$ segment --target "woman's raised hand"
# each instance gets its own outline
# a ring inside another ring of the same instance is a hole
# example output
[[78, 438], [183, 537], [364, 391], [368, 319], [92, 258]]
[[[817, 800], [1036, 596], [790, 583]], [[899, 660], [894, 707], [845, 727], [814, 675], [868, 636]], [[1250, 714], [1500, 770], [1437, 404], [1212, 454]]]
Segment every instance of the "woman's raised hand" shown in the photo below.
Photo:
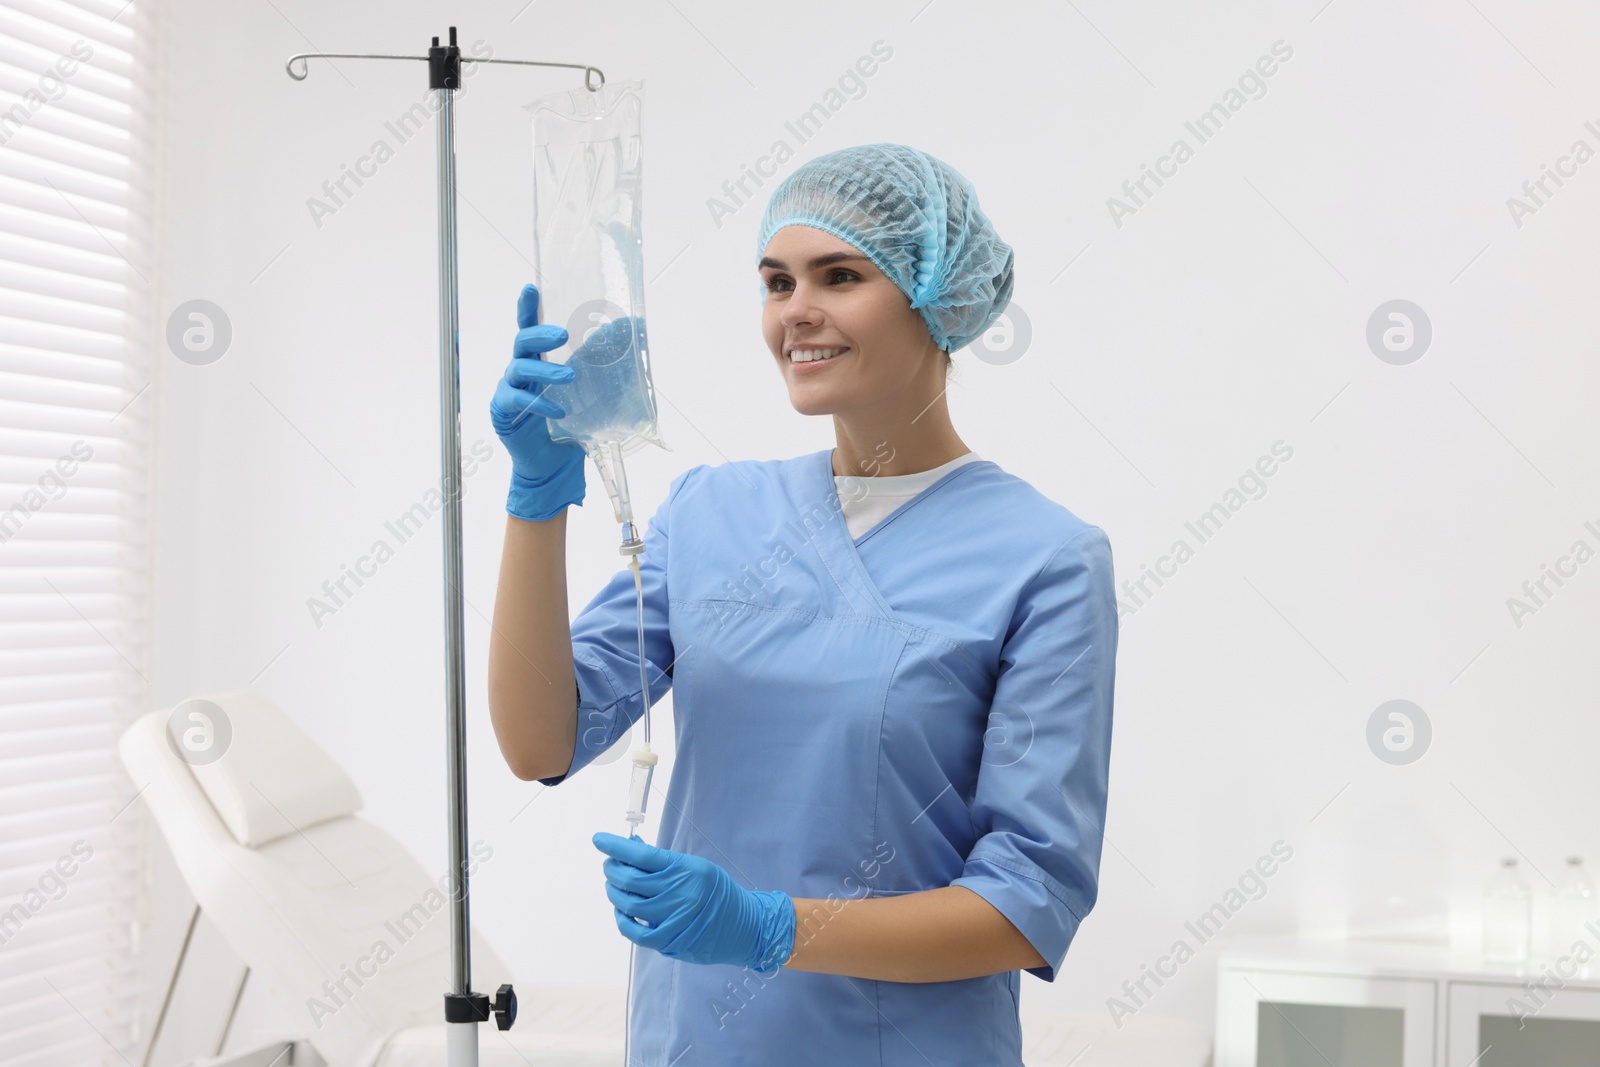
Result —
[[511, 457], [513, 470], [506, 511], [512, 516], [536, 522], [552, 518], [568, 506], [582, 503], [586, 493], [583, 447], [574, 442], [553, 442], [545, 419], [563, 417], [567, 412], [541, 393], [547, 385], [572, 381], [576, 373], [572, 368], [546, 361], [541, 354], [559, 348], [568, 341], [568, 332], [559, 326], [538, 324], [539, 291], [533, 284], [526, 284], [520, 294], [517, 308], [518, 330], [513, 343], [513, 356], [490, 402], [491, 422]]

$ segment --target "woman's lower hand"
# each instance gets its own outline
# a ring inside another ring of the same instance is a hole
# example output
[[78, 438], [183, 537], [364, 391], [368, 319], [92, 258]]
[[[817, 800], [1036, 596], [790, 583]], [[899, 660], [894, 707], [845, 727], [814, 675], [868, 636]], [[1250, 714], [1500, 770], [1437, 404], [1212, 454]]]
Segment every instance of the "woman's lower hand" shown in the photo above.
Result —
[[603, 864], [608, 898], [612, 901], [619, 931], [630, 940], [670, 958], [701, 964], [732, 964], [766, 974], [775, 973], [793, 952], [795, 917], [792, 899], [782, 891], [754, 891], [741, 888], [720, 865], [700, 857], [651, 846], [640, 839], [601, 832], [593, 836], [594, 845], [609, 857]]

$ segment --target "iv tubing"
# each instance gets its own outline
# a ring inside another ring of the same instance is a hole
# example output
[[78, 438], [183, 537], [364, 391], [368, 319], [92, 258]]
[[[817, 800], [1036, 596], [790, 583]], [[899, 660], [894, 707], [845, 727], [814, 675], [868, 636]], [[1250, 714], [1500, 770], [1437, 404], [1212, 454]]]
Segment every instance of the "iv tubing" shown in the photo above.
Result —
[[[633, 837], [644, 820], [650, 784], [658, 757], [651, 750], [650, 695], [646, 646], [644, 601], [640, 563], [643, 552], [643, 540], [638, 536], [619, 441], [606, 442], [606, 453], [594, 445], [588, 450], [599, 471], [613, 505], [614, 515], [622, 527], [621, 554], [628, 556], [636, 592], [638, 652], [641, 684], [642, 745], [632, 753], [633, 768], [629, 788], [629, 801], [626, 819], [629, 825], [628, 835]], [[624, 1067], [631, 1065], [631, 997], [637, 946], [630, 941], [629, 970], [625, 999], [624, 1036]]]

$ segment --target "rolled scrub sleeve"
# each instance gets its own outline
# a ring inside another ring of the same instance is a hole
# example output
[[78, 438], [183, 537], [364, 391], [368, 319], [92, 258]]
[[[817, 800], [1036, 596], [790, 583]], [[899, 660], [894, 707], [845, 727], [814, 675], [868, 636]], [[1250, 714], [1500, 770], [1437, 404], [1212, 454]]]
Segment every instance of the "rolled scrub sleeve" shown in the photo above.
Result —
[[980, 835], [953, 884], [967, 887], [999, 910], [1035, 947], [1047, 965], [1028, 971], [1052, 983], [1077, 929], [1096, 901], [1106, 811], [1118, 626], [1111, 549], [1104, 531], [1092, 526], [1076, 534], [1056, 552], [1021, 594], [1002, 651], [990, 722], [1006, 735], [1001, 745], [986, 744], [971, 814]]
[[[644, 713], [640, 678], [637, 598], [631, 567], [624, 567], [615, 573], [572, 622], [571, 633], [577, 694], [577, 729], [571, 764], [564, 775], [537, 780], [550, 787], [567, 780], [612, 747]], [[670, 633], [668, 599], [669, 532], [671, 506], [685, 480], [698, 468], [692, 468], [674, 478], [667, 495], [647, 524], [640, 570], [644, 602], [645, 646], [651, 706], [671, 690], [675, 651]]]

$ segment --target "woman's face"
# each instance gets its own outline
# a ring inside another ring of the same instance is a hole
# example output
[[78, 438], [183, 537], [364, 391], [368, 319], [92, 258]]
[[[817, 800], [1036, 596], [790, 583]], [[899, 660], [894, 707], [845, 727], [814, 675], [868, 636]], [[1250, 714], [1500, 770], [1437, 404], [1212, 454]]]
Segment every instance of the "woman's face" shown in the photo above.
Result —
[[[758, 266], [766, 289], [762, 321], [763, 335], [787, 383], [792, 405], [803, 415], [833, 414], [873, 408], [913, 387], [919, 376], [941, 389], [944, 360], [921, 317], [898, 287], [854, 246], [826, 232], [805, 225], [791, 225], [774, 233]], [[790, 351], [794, 348], [846, 348], [842, 353], [820, 362], [794, 363]]]

